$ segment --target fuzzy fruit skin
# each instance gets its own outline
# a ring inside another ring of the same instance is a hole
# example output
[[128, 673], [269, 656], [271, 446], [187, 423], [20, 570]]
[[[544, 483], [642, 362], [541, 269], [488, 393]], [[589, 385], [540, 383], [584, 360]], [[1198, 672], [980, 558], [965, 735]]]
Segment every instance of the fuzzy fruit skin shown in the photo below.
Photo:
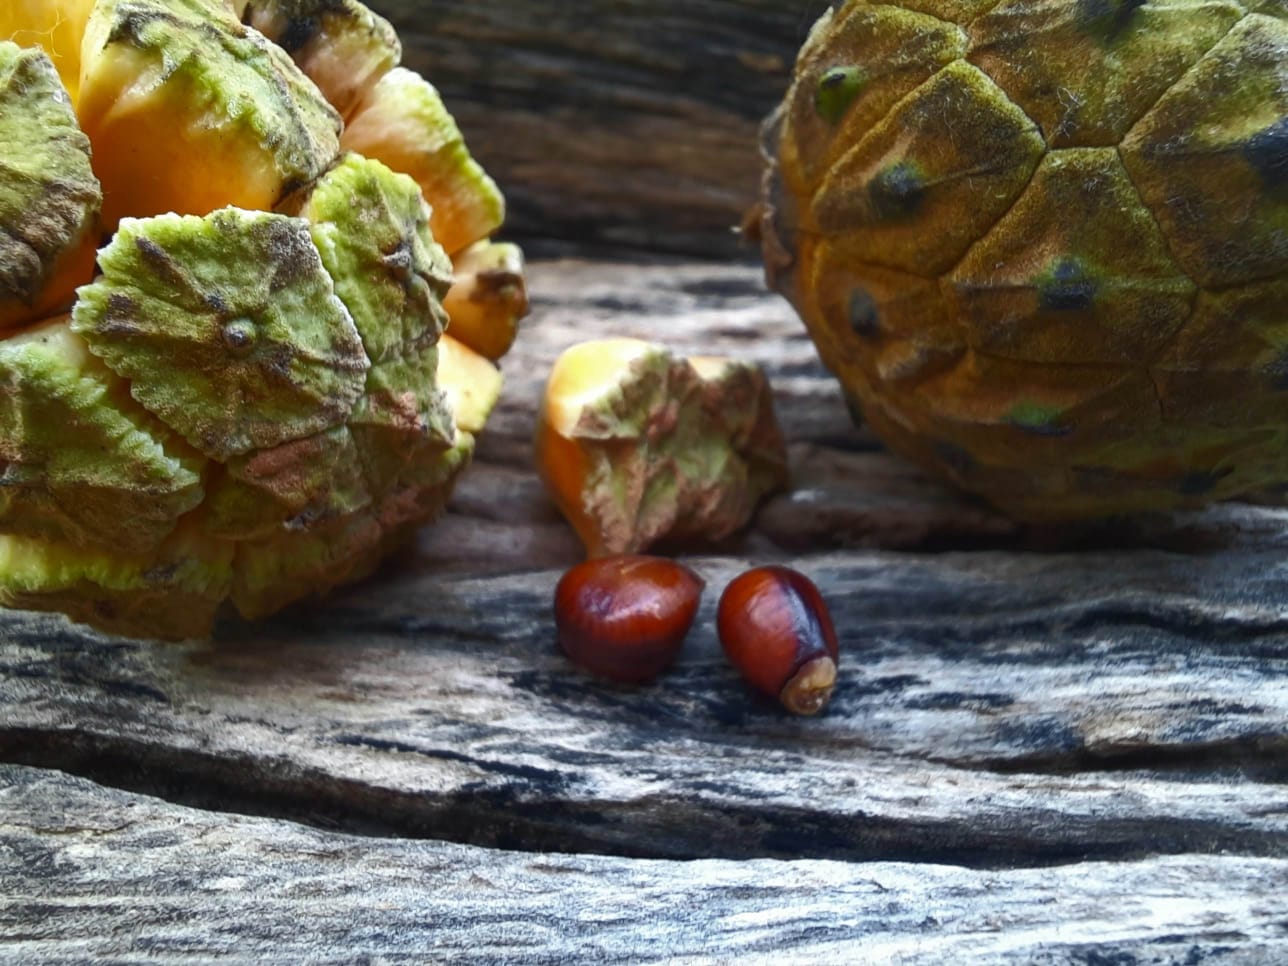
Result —
[[718, 606], [717, 622], [718, 636], [729, 660], [755, 690], [779, 701], [791, 712], [809, 716], [822, 710], [830, 698], [835, 681], [839, 647], [835, 629], [826, 604], [814, 583], [797, 571], [779, 565], [752, 569], [735, 578], [725, 589]]
[[623, 683], [641, 683], [653, 679], [673, 663], [695, 618], [705, 582], [690, 569], [666, 558], [641, 555], [621, 555], [585, 561], [567, 572], [556, 587], [554, 610], [560, 646], [572, 661], [597, 676]]
[[887, 446], [1023, 521], [1062, 521], [1191, 507], [1273, 490], [1288, 480], [1284, 395], [1288, 350], [1279, 334], [1288, 302], [1288, 205], [1283, 158], [1288, 139], [1288, 6], [1283, 3], [998, 3], [981, 0], [847, 0], [831, 4], [803, 47], [787, 97], [764, 129], [768, 163], [759, 228], [768, 275], [804, 319], [825, 363]]

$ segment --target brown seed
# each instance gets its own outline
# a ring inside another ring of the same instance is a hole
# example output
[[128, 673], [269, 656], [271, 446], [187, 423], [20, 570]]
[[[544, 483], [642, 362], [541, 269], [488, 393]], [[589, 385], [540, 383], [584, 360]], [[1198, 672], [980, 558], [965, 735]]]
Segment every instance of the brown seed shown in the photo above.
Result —
[[730, 582], [720, 600], [717, 617], [718, 636], [728, 658], [753, 688], [780, 701], [791, 712], [803, 715], [817, 714], [829, 701], [836, 681], [839, 647], [834, 627], [825, 602], [815, 585], [805, 576], [786, 567], [770, 566], [750, 570]]
[[666, 558], [638, 555], [622, 555], [589, 560], [570, 569], [556, 587], [554, 607], [559, 644], [572, 661], [590, 672], [613, 681], [636, 683], [650, 680], [667, 668], [677, 657], [697, 612], [704, 583], [692, 570]]

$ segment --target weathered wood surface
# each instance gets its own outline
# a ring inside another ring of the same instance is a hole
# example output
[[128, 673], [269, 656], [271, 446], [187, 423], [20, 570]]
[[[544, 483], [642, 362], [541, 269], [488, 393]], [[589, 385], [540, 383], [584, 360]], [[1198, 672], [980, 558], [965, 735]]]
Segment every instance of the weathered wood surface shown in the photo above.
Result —
[[[1288, 961], [1285, 858], [1288, 854], [1288, 511], [1232, 506], [1079, 531], [1025, 530], [925, 479], [849, 427], [842, 403], [785, 304], [761, 293], [755, 269], [733, 266], [560, 262], [534, 266], [535, 312], [507, 366], [507, 395], [447, 516], [372, 582], [257, 626], [227, 623], [213, 643], [163, 646], [100, 637], [47, 615], [0, 615], [0, 761], [15, 765], [0, 778], [0, 938], [0, 952], [28, 958], [211, 954], [228, 947], [305, 958], [339, 944], [347, 954], [457, 957], [480, 947], [499, 960], [728, 958], [742, 953], [832, 959], [870, 949], [867, 961], [978, 961], [1253, 962]], [[548, 609], [554, 582], [579, 551], [528, 470], [529, 440], [541, 373], [570, 341], [608, 332], [649, 334], [682, 348], [738, 352], [766, 363], [794, 446], [797, 489], [774, 500], [749, 534], [692, 558], [710, 588], [679, 668], [654, 686], [628, 690], [588, 681], [554, 652]], [[710, 620], [722, 584], [749, 560], [788, 559], [816, 578], [833, 605], [846, 651], [843, 683], [826, 717], [799, 722], [749, 698], [719, 655]]]
[[782, 97], [799, 46], [812, 23], [827, 6], [826, 0], [566, 0], [557, 3], [499, 0], [481, 3], [458, 0], [375, 0], [371, 5], [393, 20], [404, 41], [405, 61], [439, 86], [475, 153], [505, 186], [511, 212], [508, 231], [527, 236], [712, 256], [736, 254], [739, 244], [732, 231], [756, 196], [759, 182], [758, 124]]
[[[1129, 865], [1096, 863], [980, 875], [955, 867], [882, 863], [715, 861], [680, 863], [483, 850], [432, 842], [362, 838], [266, 820], [183, 809], [54, 774], [0, 766], [0, 950], [7, 960], [39, 962], [248, 959], [278, 962], [619, 962], [643, 959], [671, 962], [795, 962], [941, 964], [952, 955], [967, 962], [1272, 963], [1281, 957], [1283, 924], [1288, 915], [1288, 861], [1234, 857], [1150, 859]], [[1097, 958], [1107, 944], [1116, 958]], [[1089, 923], [1100, 935], [1088, 942]]]

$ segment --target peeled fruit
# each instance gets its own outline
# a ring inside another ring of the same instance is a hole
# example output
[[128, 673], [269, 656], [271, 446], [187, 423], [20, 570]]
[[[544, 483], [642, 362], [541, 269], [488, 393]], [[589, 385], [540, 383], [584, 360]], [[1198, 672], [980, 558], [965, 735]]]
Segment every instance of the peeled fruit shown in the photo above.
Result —
[[[454, 262], [431, 228], [434, 208], [493, 210], [499, 196], [459, 141], [438, 162], [442, 181], [426, 186], [374, 159], [340, 147], [343, 101], [360, 102], [396, 64], [399, 46], [385, 23], [356, 2], [224, 0], [66, 0], [10, 6], [0, 22], [18, 41], [0, 46], [0, 604], [54, 610], [115, 633], [168, 638], [203, 636], [229, 607], [252, 620], [372, 572], [386, 555], [442, 510], [502, 389], [495, 362], [445, 335]], [[462, 332], [480, 319], [512, 331], [523, 306], [502, 297], [463, 317]], [[32, 42], [78, 51], [78, 97], [69, 96], [51, 56]], [[498, 243], [510, 284], [523, 292], [521, 254]], [[467, 244], [489, 253], [496, 222], [475, 222]], [[283, 50], [254, 27], [257, 22], [291, 49]], [[468, 269], [461, 285], [477, 287], [480, 272]]]
[[676, 358], [664, 347], [633, 339], [610, 339], [575, 344], [556, 361], [547, 383], [536, 434], [536, 462], [546, 487], [593, 557], [641, 551], [660, 542], [715, 541], [734, 533], [749, 521], [760, 499], [787, 482], [786, 447], [775, 417], [768, 383], [759, 367], [733, 359]]

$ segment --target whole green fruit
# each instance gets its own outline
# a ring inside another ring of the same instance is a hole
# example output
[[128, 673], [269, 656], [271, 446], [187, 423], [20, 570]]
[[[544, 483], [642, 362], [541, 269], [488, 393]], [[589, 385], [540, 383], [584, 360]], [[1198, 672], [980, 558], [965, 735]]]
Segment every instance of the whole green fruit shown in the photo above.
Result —
[[831, 5], [803, 47], [790, 91], [765, 130], [769, 163], [760, 226], [769, 277], [803, 315], [821, 355], [888, 445], [1020, 518], [1072, 518], [1197, 504], [1288, 484], [1288, 3], [1216, 0], [902, 0], [880, 4], [852, 0]]

